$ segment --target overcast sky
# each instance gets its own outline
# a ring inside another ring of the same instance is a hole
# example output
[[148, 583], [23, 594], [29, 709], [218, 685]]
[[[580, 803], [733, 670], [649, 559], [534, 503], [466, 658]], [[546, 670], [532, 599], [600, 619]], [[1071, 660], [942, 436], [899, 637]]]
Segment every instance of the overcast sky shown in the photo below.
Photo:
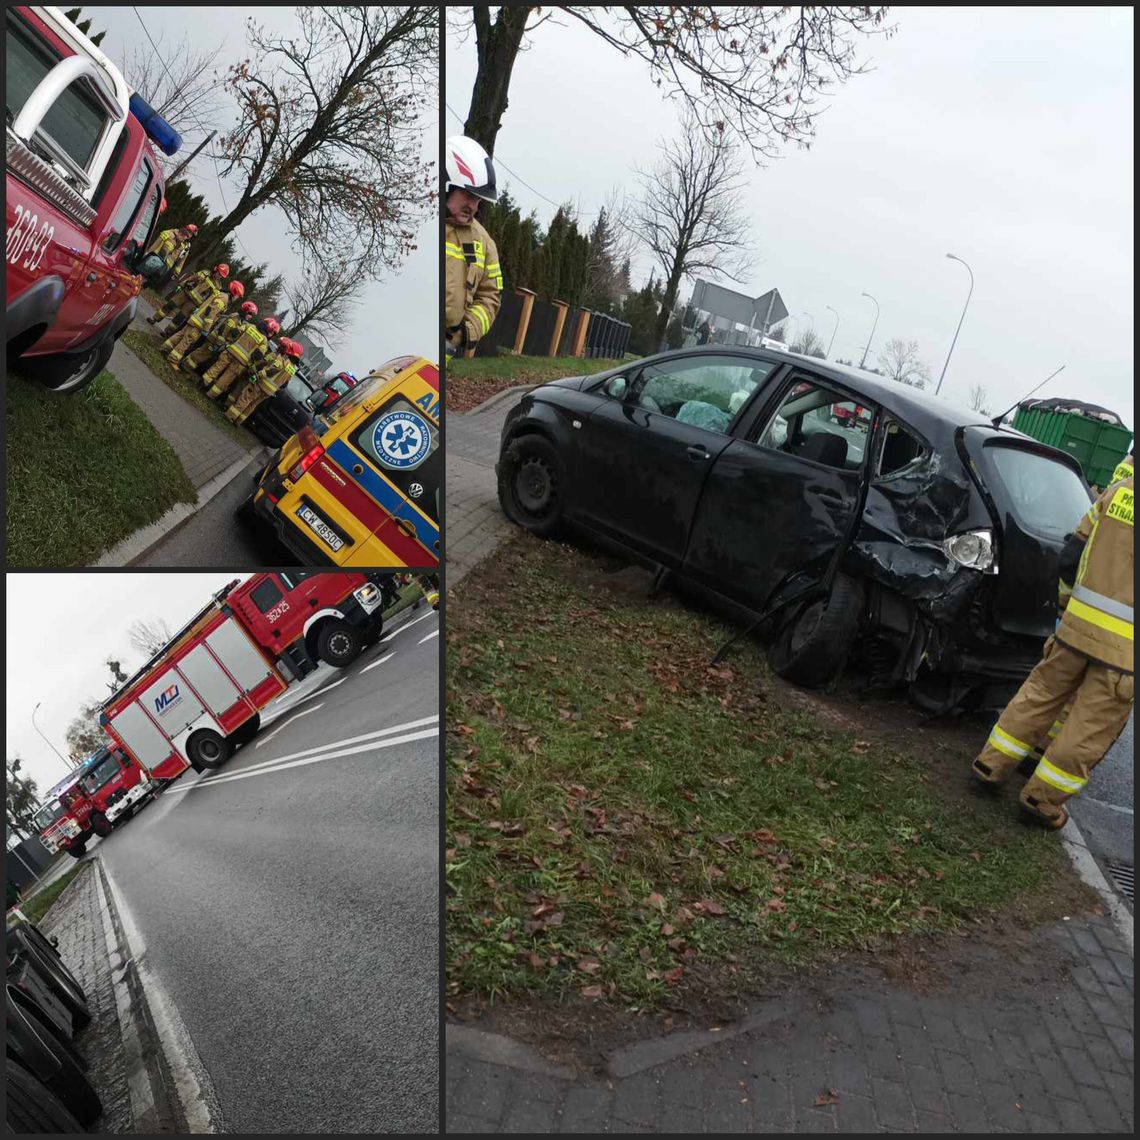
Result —
[[[889, 11], [898, 31], [892, 39], [868, 39], [860, 52], [876, 69], [833, 91], [811, 150], [788, 149], [780, 160], [748, 174], [745, 201], [758, 254], [751, 277], [735, 287], [754, 297], [775, 286], [802, 328], [812, 323], [826, 346], [840, 317], [831, 357], [860, 358], [874, 319], [873, 294], [882, 310], [868, 360], [892, 337], [914, 338], [937, 380], [970, 287], [966, 268], [944, 257], [950, 251], [970, 263], [975, 288], [942, 390], [961, 403], [976, 381], [986, 386], [993, 412], [1012, 404], [1064, 363], [1066, 370], [1039, 394], [1072, 396], [1107, 405], [1133, 427], [1133, 14], [1131, 8], [893, 8]], [[575, 200], [588, 223], [616, 185], [634, 190], [633, 168], [653, 165], [656, 139], [676, 130], [677, 108], [663, 100], [640, 61], [626, 61], [592, 33], [564, 20], [539, 27], [514, 66], [508, 107], [496, 145], [501, 184], [546, 224], [555, 208], [519, 182], [555, 201]], [[461, 118], [446, 114], [447, 134], [460, 132], [475, 73], [474, 42], [449, 35], [445, 53], [447, 102]], [[643, 286], [650, 264], [642, 259], [634, 285]]]
[[[416, 251], [407, 258], [399, 272], [366, 287], [345, 334], [325, 346], [332, 363], [332, 373], [346, 369], [361, 374], [398, 355], [418, 354], [434, 361], [438, 355], [438, 222], [434, 217], [419, 230]], [[223, 47], [217, 63], [221, 79], [228, 65], [246, 56], [245, 21], [251, 15], [266, 28], [288, 35], [301, 35], [294, 7], [149, 7], [108, 7], [84, 7], [83, 16], [92, 18], [92, 32], [107, 30], [100, 47], [121, 68], [137, 46], [152, 51], [139, 17], [158, 46], [160, 56], [169, 64], [184, 36], [193, 49]], [[236, 232], [241, 244], [254, 262], [268, 261], [272, 272], [282, 272], [288, 280], [298, 274], [288, 235], [283, 230], [283, 214], [268, 206], [245, 220]], [[224, 199], [217, 175], [218, 165], [205, 156], [214, 149], [212, 143], [189, 165], [187, 173], [193, 189], [204, 196], [211, 211], [224, 216], [240, 197], [237, 182], [224, 182]], [[425, 124], [424, 153], [435, 164], [438, 158], [438, 119], [433, 117]], [[237, 113], [227, 94], [217, 125], [220, 135], [233, 125]], [[186, 133], [179, 158], [192, 152], [203, 137], [201, 133]]]
[[208, 602], [212, 594], [234, 579], [246, 577], [236, 573], [113, 573], [7, 574], [7, 661], [6, 756], [24, 758], [23, 772], [35, 778], [42, 794], [65, 775], [64, 766], [37, 732], [30, 719], [37, 703], [36, 725], [61, 754], [66, 757], [65, 729], [85, 701], [109, 695], [107, 658], [114, 655], [129, 674], [142, 664], [146, 656], [130, 647], [125, 631], [136, 620], [164, 619], [176, 631]]

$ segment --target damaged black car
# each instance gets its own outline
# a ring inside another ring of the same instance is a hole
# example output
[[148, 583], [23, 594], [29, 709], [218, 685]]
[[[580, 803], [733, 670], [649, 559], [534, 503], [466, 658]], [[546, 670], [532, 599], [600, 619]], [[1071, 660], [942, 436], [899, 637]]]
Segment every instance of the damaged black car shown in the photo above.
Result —
[[526, 392], [504, 421], [497, 475], [500, 504], [509, 519], [541, 536], [572, 522], [682, 583], [713, 595], [769, 636], [771, 663], [779, 674], [805, 686], [825, 685], [855, 654], [874, 683], [908, 685], [913, 699], [932, 711], [1000, 707], [1033, 667], [1056, 621], [1057, 556], [1092, 498], [1075, 458], [905, 384], [816, 359], [748, 347], [707, 346], [659, 354], [598, 375], [557, 380]]

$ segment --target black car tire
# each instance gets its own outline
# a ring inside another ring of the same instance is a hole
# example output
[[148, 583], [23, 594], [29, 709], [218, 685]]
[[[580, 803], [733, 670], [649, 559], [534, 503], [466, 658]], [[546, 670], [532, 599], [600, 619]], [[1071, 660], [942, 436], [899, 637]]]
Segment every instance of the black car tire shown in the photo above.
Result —
[[187, 754], [192, 765], [199, 770], [205, 769], [212, 770], [219, 768], [230, 755], [230, 745], [223, 736], [211, 729], [200, 729], [191, 736], [186, 745]]
[[562, 520], [564, 501], [562, 490], [564, 482], [564, 468], [555, 446], [542, 435], [531, 434], [519, 437], [506, 448], [498, 467], [498, 494], [501, 507], [509, 519], [537, 536], [548, 537], [555, 533]]
[[35, 381], [41, 386], [55, 394], [70, 395], [89, 384], [103, 369], [110, 358], [114, 348], [114, 338], [108, 337], [99, 344], [83, 352], [54, 354], [50, 356], [24, 358], [20, 361], [17, 370]]
[[100, 812], [96, 812], [91, 815], [91, 826], [95, 834], [101, 838], [105, 838], [111, 834], [113, 827], [104, 814]]
[[334, 667], [345, 668], [356, 660], [363, 648], [363, 640], [360, 633], [355, 627], [344, 621], [334, 620], [326, 624], [319, 635], [318, 644], [318, 655], [322, 661]]
[[823, 686], [836, 675], [846, 662], [851, 645], [857, 631], [863, 602], [863, 591], [861, 581], [839, 572], [836, 577], [829, 596], [797, 607], [783, 623], [769, 651], [769, 659], [774, 670], [780, 676], [802, 686], [814, 688]]
[[232, 738], [235, 744], [244, 746], [252, 741], [257, 735], [260, 730], [261, 724], [259, 713], [255, 715], [238, 728]]
[[6, 1073], [6, 1111], [7, 1131], [16, 1134], [81, 1134], [85, 1128], [68, 1110], [61, 1100], [45, 1085], [29, 1072], [9, 1058]]
[[82, 841], [74, 844], [67, 848], [69, 854], [76, 859], [82, 858], [86, 852], [86, 842]]

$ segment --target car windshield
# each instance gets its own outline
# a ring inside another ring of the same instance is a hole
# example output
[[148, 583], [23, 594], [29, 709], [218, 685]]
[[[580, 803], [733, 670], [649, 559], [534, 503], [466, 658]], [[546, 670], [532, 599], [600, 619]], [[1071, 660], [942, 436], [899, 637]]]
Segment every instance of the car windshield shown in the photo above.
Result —
[[93, 795], [121, 771], [119, 762], [115, 754], [110, 754], [99, 765], [81, 779], [81, 785], [88, 794]]
[[417, 359], [409, 356], [396, 358], [375, 369], [366, 377], [361, 380], [347, 393], [336, 401], [335, 407], [329, 414], [328, 419], [329, 423], [335, 423], [363, 404]]
[[36, 829], [41, 832], [63, 816], [64, 808], [62, 803], [57, 799], [38, 808], [33, 818], [33, 822]]
[[1048, 457], [1023, 448], [1005, 445], [987, 448], [1007, 493], [1015, 516], [1027, 530], [1047, 538], [1061, 539], [1075, 529], [1082, 515], [1088, 510], [1090, 502], [1088, 491], [1082, 479], [1066, 465]]

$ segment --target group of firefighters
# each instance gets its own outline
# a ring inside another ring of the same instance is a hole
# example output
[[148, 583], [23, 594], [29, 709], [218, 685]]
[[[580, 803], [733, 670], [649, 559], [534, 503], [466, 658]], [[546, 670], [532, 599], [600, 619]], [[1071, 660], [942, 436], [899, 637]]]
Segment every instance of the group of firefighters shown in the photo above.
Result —
[[193, 224], [161, 232], [147, 252], [160, 257], [177, 282], [162, 307], [146, 320], [154, 326], [170, 320], [162, 350], [172, 366], [199, 376], [208, 397], [225, 402], [227, 418], [238, 425], [244, 423], [262, 403], [286, 385], [295, 373], [305, 348], [298, 342], [280, 335], [280, 322], [273, 316], [260, 317], [256, 302], [244, 300], [245, 288], [241, 281], [228, 281], [230, 269], [224, 262], [189, 274], [181, 275], [197, 226]]

